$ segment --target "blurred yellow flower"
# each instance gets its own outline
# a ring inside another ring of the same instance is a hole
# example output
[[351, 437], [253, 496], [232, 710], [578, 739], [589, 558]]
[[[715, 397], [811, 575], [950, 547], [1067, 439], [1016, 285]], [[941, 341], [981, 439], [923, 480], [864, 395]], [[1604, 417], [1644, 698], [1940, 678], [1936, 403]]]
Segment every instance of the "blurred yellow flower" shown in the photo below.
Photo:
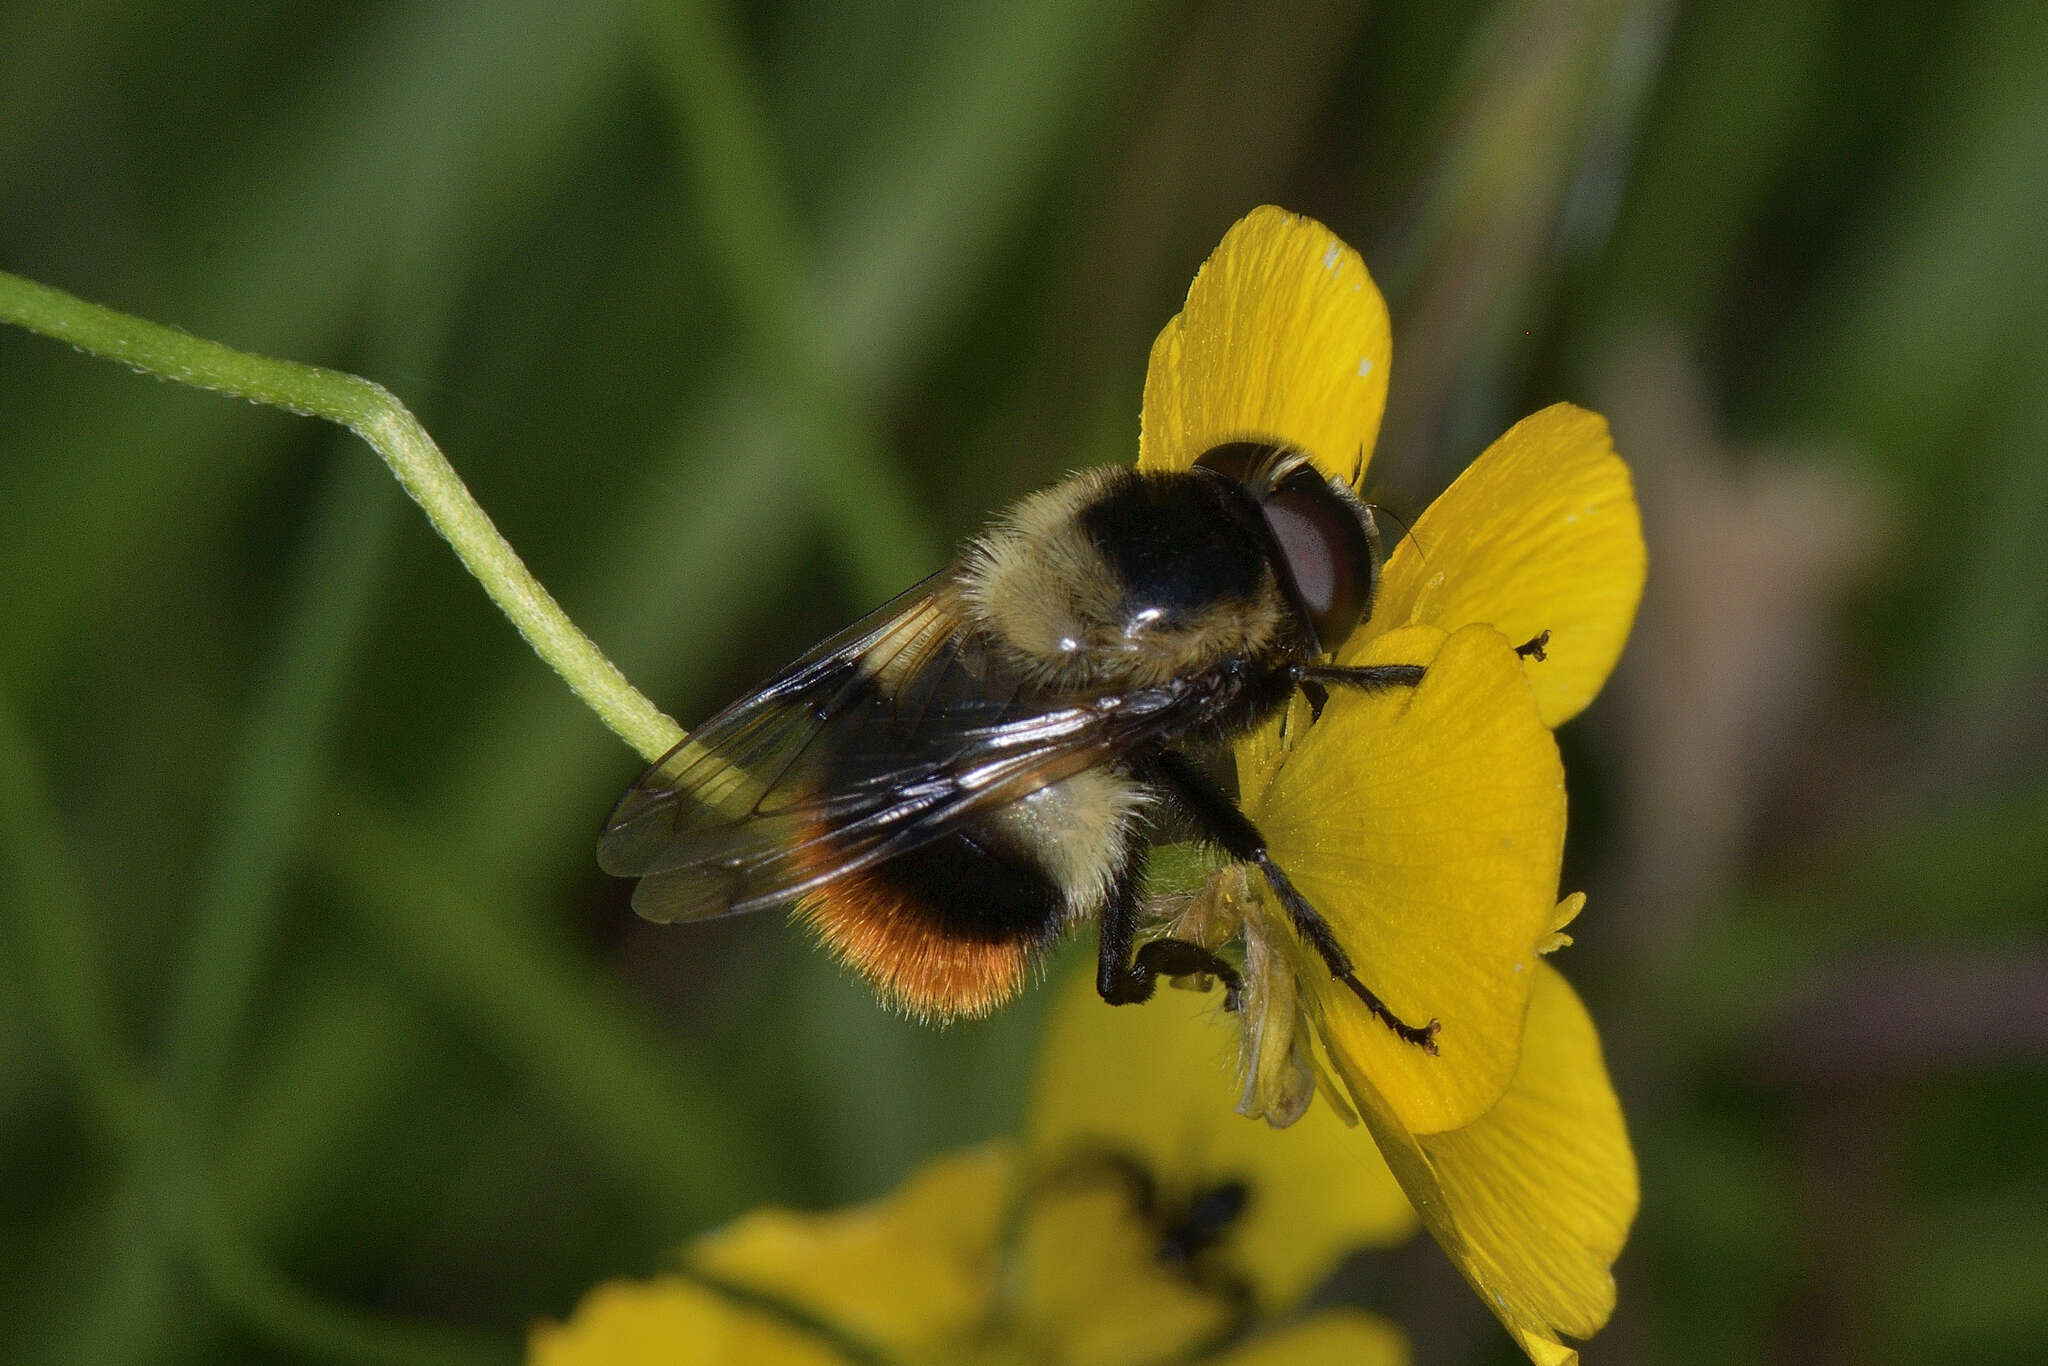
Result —
[[540, 1324], [530, 1333], [528, 1359], [535, 1366], [718, 1366], [757, 1362], [767, 1366], [844, 1366], [846, 1359], [826, 1341], [766, 1310], [745, 1305], [680, 1276], [664, 1276], [642, 1283], [612, 1282], [589, 1292], [567, 1324]]
[[916, 1366], [1047, 1363], [1057, 1366], [1123, 1366], [1199, 1359], [1222, 1366], [1330, 1362], [1356, 1366], [1405, 1366], [1407, 1345], [1390, 1323], [1352, 1309], [1299, 1313], [1304, 1299], [1349, 1251], [1410, 1237], [1416, 1218], [1390, 1173], [1331, 1111], [1319, 1111], [1285, 1132], [1239, 1122], [1229, 1111], [1235, 1059], [1212, 996], [1169, 990], [1141, 1011], [1108, 1011], [1095, 999], [1091, 977], [1075, 977], [1060, 996], [1039, 1067], [1026, 1139], [943, 1156], [914, 1171], [897, 1191], [866, 1205], [818, 1214], [762, 1209], [685, 1247], [679, 1274], [595, 1289], [565, 1324], [536, 1327], [529, 1343], [532, 1366], [644, 1362], [797, 1366], [880, 1361]]
[[[1065, 984], [1049, 1022], [1031, 1100], [1025, 1140], [1029, 1164], [1035, 1172], [1087, 1171], [1090, 1159], [1112, 1155], [1156, 1175], [1163, 1204], [1181, 1208], [1226, 1185], [1241, 1186], [1247, 1198], [1229, 1228], [1228, 1252], [1254, 1306], [1271, 1313], [1298, 1304], [1352, 1249], [1397, 1244], [1413, 1234], [1417, 1217], [1391, 1174], [1333, 1109], [1318, 1108], [1284, 1131], [1243, 1123], [1230, 1113], [1238, 1061], [1229, 1020], [1212, 994], [1169, 989], [1139, 1009], [1107, 1009], [1095, 997], [1092, 981], [1078, 976]], [[1056, 1261], [1049, 1274], [1076, 1274]]]
[[[1291, 1124], [1333, 1070], [1430, 1230], [1534, 1360], [1573, 1360], [1559, 1335], [1589, 1336], [1612, 1312], [1612, 1268], [1637, 1205], [1636, 1167], [1591, 1024], [1565, 981], [1541, 961], [1584, 899], [1556, 900], [1566, 813], [1562, 769], [1550, 730], [1585, 707], [1611, 671], [1633, 622], [1646, 562], [1631, 482], [1598, 415], [1561, 403], [1523, 420], [1493, 445], [1426, 511], [1387, 562], [1372, 613], [1337, 655], [1339, 665], [1424, 664], [1427, 673], [1413, 690], [1337, 691], [1318, 712], [1303, 700], [1238, 748], [1240, 799], [1274, 857], [1348, 950], [1370, 988], [1400, 1020], [1438, 1022], [1434, 1054], [1398, 1037], [1306, 947], [1268, 889], [1234, 868], [1218, 873], [1177, 917], [1172, 933], [1210, 944], [1241, 940], [1246, 958], [1244, 1113]], [[1391, 356], [1386, 308], [1358, 256], [1319, 223], [1263, 207], [1231, 228], [1154, 346], [1146, 385], [1140, 466], [1185, 469], [1219, 443], [1249, 439], [1300, 447], [1327, 473], [1356, 486], [1378, 431]]]

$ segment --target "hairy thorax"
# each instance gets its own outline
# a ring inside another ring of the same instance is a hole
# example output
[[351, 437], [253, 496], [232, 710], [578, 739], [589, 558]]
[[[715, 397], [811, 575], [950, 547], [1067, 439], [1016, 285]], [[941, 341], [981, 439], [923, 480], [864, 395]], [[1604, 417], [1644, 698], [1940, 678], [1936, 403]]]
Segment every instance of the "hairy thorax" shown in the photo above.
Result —
[[1229, 659], [1259, 657], [1277, 649], [1286, 626], [1284, 598], [1257, 545], [1226, 517], [1201, 482], [1185, 475], [1142, 475], [1124, 468], [1085, 472], [1026, 500], [967, 550], [953, 578], [962, 611], [1003, 665], [1032, 685], [1053, 692], [1125, 691], [1204, 672]]

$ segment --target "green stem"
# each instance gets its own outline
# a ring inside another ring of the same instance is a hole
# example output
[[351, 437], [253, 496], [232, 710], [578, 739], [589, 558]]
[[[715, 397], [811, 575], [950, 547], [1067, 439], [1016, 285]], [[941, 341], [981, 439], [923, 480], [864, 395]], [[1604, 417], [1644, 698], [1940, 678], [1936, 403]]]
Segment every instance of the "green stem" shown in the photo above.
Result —
[[0, 271], [0, 319], [152, 375], [339, 423], [367, 441], [529, 644], [610, 729], [651, 762], [683, 740], [683, 730], [633, 687], [614, 664], [578, 629], [500, 534], [425, 430], [396, 397], [373, 381], [329, 369], [260, 357], [89, 303], [52, 288]]

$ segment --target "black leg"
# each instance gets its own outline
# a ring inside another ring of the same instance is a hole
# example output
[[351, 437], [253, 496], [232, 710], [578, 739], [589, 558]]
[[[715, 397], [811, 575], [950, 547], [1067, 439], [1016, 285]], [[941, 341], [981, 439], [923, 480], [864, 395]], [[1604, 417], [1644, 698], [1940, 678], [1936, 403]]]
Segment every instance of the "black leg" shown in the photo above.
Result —
[[1433, 1019], [1420, 1028], [1401, 1020], [1357, 976], [1348, 954], [1325, 921], [1269, 855], [1263, 835], [1234, 802], [1183, 756], [1167, 750], [1150, 766], [1150, 775], [1172, 793], [1195, 824], [1228, 855], [1257, 867], [1287, 910], [1297, 932], [1319, 952], [1334, 978], [1346, 985], [1372, 1013], [1402, 1039], [1435, 1055], [1439, 1022]]
[[1157, 978], [1207, 974], [1217, 977], [1225, 986], [1225, 1010], [1236, 1011], [1240, 1003], [1242, 980], [1236, 969], [1198, 944], [1173, 938], [1154, 939], [1132, 949], [1137, 934], [1138, 894], [1146, 864], [1145, 847], [1138, 842], [1114, 885], [1100, 921], [1098, 960], [1098, 994], [1111, 1005], [1143, 1003], [1154, 994]]
[[1424, 666], [1399, 664], [1352, 667], [1329, 665], [1308, 664], [1298, 666], [1296, 672], [1297, 682], [1351, 687], [1372, 690], [1419, 684], [1425, 672]]

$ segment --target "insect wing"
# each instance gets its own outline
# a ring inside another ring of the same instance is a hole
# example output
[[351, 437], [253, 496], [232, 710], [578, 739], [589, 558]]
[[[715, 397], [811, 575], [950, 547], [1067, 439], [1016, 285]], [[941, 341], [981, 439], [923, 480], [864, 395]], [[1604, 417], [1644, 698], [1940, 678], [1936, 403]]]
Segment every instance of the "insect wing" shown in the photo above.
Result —
[[754, 695], [718, 714], [644, 775], [616, 808], [600, 842], [599, 861], [608, 872], [640, 878], [633, 905], [651, 920], [701, 919], [771, 906], [934, 839], [960, 822], [1090, 767], [1156, 728], [1174, 700], [1162, 690], [1062, 706], [1029, 697], [1019, 686], [992, 681], [986, 664], [964, 647], [957, 623], [926, 582], [798, 661]]
[[935, 579], [928, 579], [807, 652], [752, 694], [722, 709], [643, 773], [612, 810], [600, 838], [597, 861], [607, 873], [638, 878], [691, 862], [725, 831], [761, 815], [762, 802], [780, 786], [788, 785], [820, 734], [861, 686], [861, 660], [886, 655], [902, 665], [911, 662], [919, 643], [934, 644], [950, 629], [931, 592]]

